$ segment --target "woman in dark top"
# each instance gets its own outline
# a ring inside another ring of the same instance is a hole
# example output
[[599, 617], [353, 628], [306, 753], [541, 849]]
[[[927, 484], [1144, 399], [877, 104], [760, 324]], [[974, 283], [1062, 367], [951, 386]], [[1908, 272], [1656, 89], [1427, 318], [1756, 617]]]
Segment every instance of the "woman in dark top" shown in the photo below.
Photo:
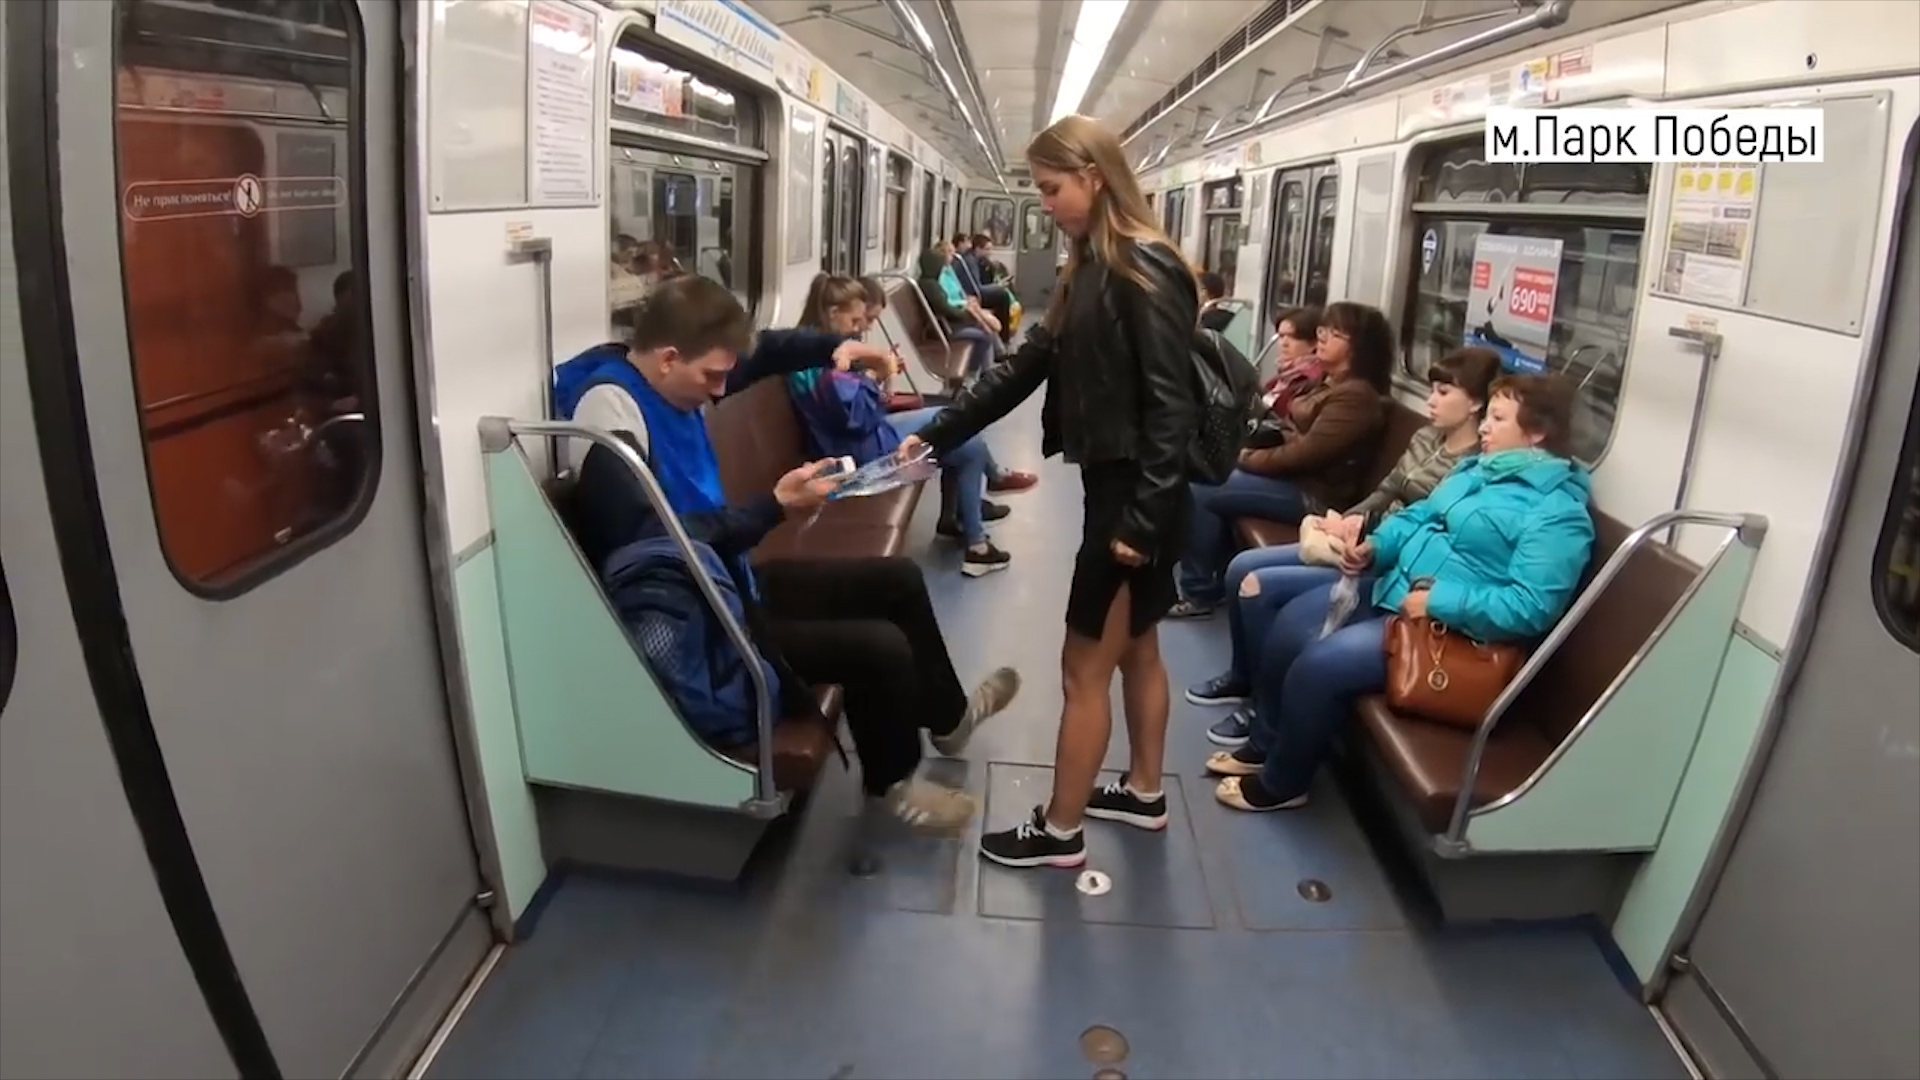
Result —
[[[1170, 695], [1155, 628], [1177, 599], [1172, 570], [1183, 545], [1188, 502], [1186, 465], [1199, 419], [1191, 367], [1200, 299], [1194, 273], [1156, 225], [1116, 137], [1092, 119], [1069, 115], [1040, 133], [1027, 148], [1028, 160], [1045, 209], [1072, 240], [1069, 259], [1045, 319], [1016, 353], [986, 373], [904, 447], [923, 439], [937, 450], [956, 445], [1014, 409], [1044, 384], [1043, 453], [1059, 453], [1082, 468], [1085, 519], [1069, 592], [1062, 660], [1064, 701], [1050, 802], [1014, 828], [986, 834], [980, 843], [983, 856], [1008, 866], [1080, 866], [1087, 859], [1081, 821], [1087, 815], [1159, 831], [1168, 821], [1161, 776]], [[1095, 788], [1111, 733], [1110, 692], [1115, 670], [1121, 674], [1130, 754], [1129, 770], [1119, 781]]]
[[1321, 382], [1293, 397], [1280, 421], [1280, 443], [1242, 452], [1237, 470], [1222, 485], [1193, 487], [1194, 509], [1179, 579], [1183, 600], [1173, 615], [1178, 617], [1208, 616], [1224, 599], [1222, 574], [1234, 551], [1231, 520], [1246, 516], [1297, 525], [1307, 514], [1348, 505], [1366, 494], [1366, 472], [1383, 431], [1395, 341], [1390, 323], [1379, 310], [1366, 305], [1342, 301], [1325, 308], [1318, 326], [1316, 352], [1322, 373]]

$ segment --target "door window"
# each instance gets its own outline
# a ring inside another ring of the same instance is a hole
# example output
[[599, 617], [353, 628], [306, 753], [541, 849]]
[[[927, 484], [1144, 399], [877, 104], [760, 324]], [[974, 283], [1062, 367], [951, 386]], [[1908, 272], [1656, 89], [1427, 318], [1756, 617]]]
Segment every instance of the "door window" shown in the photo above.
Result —
[[1276, 186], [1274, 215], [1275, 229], [1274, 251], [1270, 258], [1269, 310], [1276, 313], [1300, 303], [1304, 238], [1306, 231], [1306, 204], [1305, 187], [1300, 180], [1288, 179]]
[[1920, 383], [1916, 383], [1914, 403], [1910, 409], [1902, 453], [1874, 561], [1873, 596], [1883, 622], [1896, 639], [1912, 651], [1920, 652]]
[[379, 471], [380, 447], [365, 289], [362, 148], [359, 35], [344, 3], [333, 0], [271, 6], [227, 23], [236, 40], [211, 46], [197, 7], [119, 0], [114, 143], [119, 207], [120, 231], [124, 295], [137, 405], [160, 547], [175, 576], [190, 590], [215, 599], [234, 595], [349, 532], [371, 500]]
[[1325, 306], [1329, 298], [1332, 254], [1338, 199], [1338, 175], [1330, 172], [1317, 180], [1314, 187], [1314, 204], [1304, 302], [1312, 306]]
[[987, 235], [995, 248], [1004, 250], [1014, 247], [1014, 213], [1012, 200], [1000, 198], [976, 199], [972, 209], [971, 233]]

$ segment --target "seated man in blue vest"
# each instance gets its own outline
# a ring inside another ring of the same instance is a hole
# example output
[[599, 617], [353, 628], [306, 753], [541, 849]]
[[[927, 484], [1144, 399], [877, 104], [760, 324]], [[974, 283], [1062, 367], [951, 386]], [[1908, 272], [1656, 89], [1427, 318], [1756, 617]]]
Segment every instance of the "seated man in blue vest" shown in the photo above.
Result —
[[[981, 722], [1005, 709], [1021, 684], [1016, 671], [1001, 667], [968, 694], [955, 672], [920, 569], [908, 558], [781, 560], [751, 568], [747, 554], [788, 515], [819, 509], [833, 483], [815, 478], [825, 461], [802, 465], [783, 476], [768, 495], [727, 505], [701, 408], [727, 389], [740, 355], [753, 349], [751, 320], [731, 293], [710, 279], [686, 275], [658, 285], [634, 316], [631, 345], [623, 356], [595, 349], [556, 368], [554, 406], [557, 417], [613, 432], [641, 451], [689, 536], [709, 546], [728, 568], [739, 596], [746, 598], [757, 647], [782, 676], [779, 682], [799, 700], [808, 685], [841, 685], [845, 716], [868, 796], [914, 827], [947, 832], [968, 822], [976, 808], [972, 797], [920, 777], [922, 727], [940, 754], [958, 755]], [[598, 569], [615, 549], [658, 531], [651, 506], [624, 461], [603, 447], [591, 446], [578, 460], [575, 520], [583, 550]]]

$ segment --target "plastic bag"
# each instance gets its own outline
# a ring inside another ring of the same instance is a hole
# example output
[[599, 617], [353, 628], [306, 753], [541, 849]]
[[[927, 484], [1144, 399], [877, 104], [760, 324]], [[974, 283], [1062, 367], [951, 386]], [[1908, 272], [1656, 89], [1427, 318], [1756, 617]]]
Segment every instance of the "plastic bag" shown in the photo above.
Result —
[[1327, 615], [1319, 634], [1319, 638], [1325, 638], [1342, 628], [1359, 606], [1359, 581], [1356, 575], [1343, 575], [1331, 590], [1329, 608]]
[[930, 446], [919, 444], [908, 455], [894, 454], [879, 458], [855, 470], [828, 495], [829, 500], [870, 496], [934, 478], [939, 471]]

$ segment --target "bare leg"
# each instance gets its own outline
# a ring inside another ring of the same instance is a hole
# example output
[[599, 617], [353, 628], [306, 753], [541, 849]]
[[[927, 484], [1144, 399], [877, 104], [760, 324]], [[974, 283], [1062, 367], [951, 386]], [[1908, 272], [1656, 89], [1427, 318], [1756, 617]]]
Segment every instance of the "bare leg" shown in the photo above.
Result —
[[1157, 626], [1127, 643], [1118, 664], [1122, 685], [1125, 720], [1130, 746], [1130, 763], [1126, 781], [1133, 791], [1149, 795], [1161, 792], [1164, 751], [1170, 712], [1169, 680], [1158, 642]]
[[[1109, 743], [1111, 731], [1110, 691], [1114, 674], [1129, 645], [1128, 630], [1131, 593], [1123, 586], [1110, 607], [1099, 640], [1090, 640], [1069, 629], [1062, 649], [1063, 711], [1057, 738], [1053, 790], [1046, 814], [1048, 825], [1068, 833], [1080, 826]], [[1166, 723], [1165, 680], [1163, 671], [1161, 686], [1160, 736], [1163, 741]], [[1128, 709], [1130, 723], [1133, 709]]]

